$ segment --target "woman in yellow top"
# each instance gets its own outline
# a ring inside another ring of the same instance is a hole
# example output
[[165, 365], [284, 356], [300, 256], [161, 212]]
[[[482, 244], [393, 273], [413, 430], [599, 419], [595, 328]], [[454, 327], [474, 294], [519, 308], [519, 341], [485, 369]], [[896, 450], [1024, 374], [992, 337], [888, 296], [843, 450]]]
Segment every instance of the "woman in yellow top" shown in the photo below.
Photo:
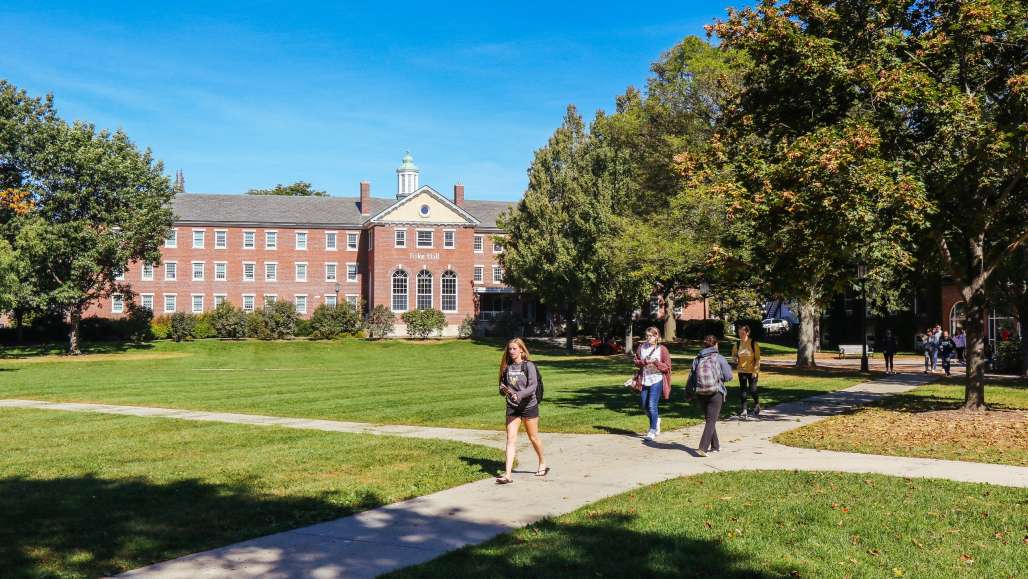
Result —
[[748, 325], [742, 325], [738, 329], [739, 342], [733, 346], [731, 357], [736, 365], [740, 383], [740, 395], [741, 407], [740, 418], [748, 419], [747, 406], [748, 395], [752, 395], [754, 403], [754, 415], [759, 416], [761, 410], [757, 383], [760, 369], [760, 347], [756, 340], [750, 338], [750, 329]]

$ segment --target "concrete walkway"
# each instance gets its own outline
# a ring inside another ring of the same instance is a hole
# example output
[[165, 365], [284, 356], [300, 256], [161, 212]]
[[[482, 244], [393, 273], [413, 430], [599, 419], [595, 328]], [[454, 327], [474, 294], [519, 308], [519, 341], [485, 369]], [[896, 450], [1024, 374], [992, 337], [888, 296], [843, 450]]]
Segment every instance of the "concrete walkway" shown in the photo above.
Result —
[[[900, 375], [764, 410], [759, 421], [722, 421], [718, 426], [723, 452], [702, 459], [694, 451], [701, 426], [662, 435], [657, 442], [644, 444], [636, 435], [546, 435], [547, 462], [554, 468], [546, 479], [531, 477], [531, 470], [516, 473], [517, 484], [500, 486], [488, 479], [325, 523], [267, 536], [131, 571], [123, 576], [173, 578], [252, 577], [288, 578], [297, 577], [368, 577], [429, 560], [464, 545], [481, 543], [496, 535], [548, 517], [560, 515], [614, 494], [680, 476], [716, 471], [793, 469], [877, 473], [899, 476], [937, 478], [1028, 488], [1028, 468], [1008, 466], [797, 449], [770, 443], [773, 436], [886, 396], [910, 390], [928, 380], [924, 375]], [[0, 405], [205, 420], [222, 417], [236, 423], [303, 428], [304, 423], [321, 430], [448, 438], [493, 446], [503, 435], [496, 432], [369, 425], [329, 421], [310, 421], [232, 414], [191, 412], [118, 406], [0, 400]], [[534, 457], [529, 449], [519, 451], [525, 469], [534, 469]]]

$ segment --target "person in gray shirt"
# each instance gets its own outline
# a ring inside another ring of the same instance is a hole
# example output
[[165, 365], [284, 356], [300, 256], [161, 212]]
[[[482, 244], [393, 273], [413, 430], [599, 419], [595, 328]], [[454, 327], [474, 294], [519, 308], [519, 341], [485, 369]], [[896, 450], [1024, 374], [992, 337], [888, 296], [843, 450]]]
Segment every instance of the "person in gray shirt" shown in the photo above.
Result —
[[538, 371], [534, 363], [530, 361], [528, 349], [519, 337], [508, 342], [501, 361], [499, 379], [499, 393], [506, 398], [506, 461], [504, 474], [496, 479], [497, 484], [508, 484], [513, 482], [512, 471], [516, 453], [517, 438], [522, 422], [538, 458], [538, 467], [535, 476], [546, 476], [550, 470], [545, 463], [542, 442], [538, 432], [539, 414], [539, 397], [537, 393], [540, 382]]

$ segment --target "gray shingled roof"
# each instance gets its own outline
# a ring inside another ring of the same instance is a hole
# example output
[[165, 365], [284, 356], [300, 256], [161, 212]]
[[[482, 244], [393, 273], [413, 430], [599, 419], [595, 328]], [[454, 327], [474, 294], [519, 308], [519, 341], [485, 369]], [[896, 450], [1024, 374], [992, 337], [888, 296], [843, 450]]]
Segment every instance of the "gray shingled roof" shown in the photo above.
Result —
[[[359, 226], [371, 216], [361, 216], [358, 205], [359, 199], [352, 197], [305, 197], [215, 194], [177, 194], [172, 203], [177, 222], [191, 224], [261, 225], [270, 224], [278, 226]], [[511, 202], [465, 200], [464, 209], [480, 220], [479, 228], [496, 228], [496, 217], [505, 209], [516, 204]], [[395, 199], [371, 198], [371, 215], [375, 215], [395, 203]]]

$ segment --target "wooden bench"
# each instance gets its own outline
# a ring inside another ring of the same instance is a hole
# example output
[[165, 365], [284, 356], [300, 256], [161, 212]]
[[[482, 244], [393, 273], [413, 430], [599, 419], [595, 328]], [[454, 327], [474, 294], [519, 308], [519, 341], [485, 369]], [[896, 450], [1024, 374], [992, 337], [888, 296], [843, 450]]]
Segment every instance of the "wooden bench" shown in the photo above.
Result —
[[[862, 355], [862, 346], [858, 344], [857, 345], [850, 344], [846, 345], [838, 345], [838, 358], [842, 359], [850, 355], [858, 357]], [[868, 357], [873, 357], [873, 349], [868, 346], [867, 351]]]

